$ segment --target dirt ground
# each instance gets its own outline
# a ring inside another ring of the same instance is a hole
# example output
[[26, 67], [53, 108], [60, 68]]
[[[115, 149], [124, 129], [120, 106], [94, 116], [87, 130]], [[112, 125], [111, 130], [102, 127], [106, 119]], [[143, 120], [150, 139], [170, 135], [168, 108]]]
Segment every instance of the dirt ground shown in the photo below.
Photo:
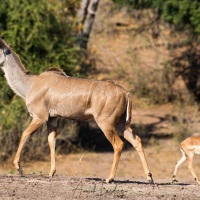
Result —
[[199, 186], [189, 181], [185, 181], [175, 185], [171, 185], [168, 181], [164, 180], [160, 180], [154, 185], [150, 185], [143, 179], [136, 180], [130, 179], [117, 179], [114, 183], [108, 184], [101, 180], [102, 179], [87, 177], [83, 178], [63, 176], [57, 176], [52, 179], [46, 176], [38, 175], [27, 175], [23, 177], [14, 176], [10, 176], [0, 175], [0, 187], [1, 185], [0, 198], [3, 199], [68, 199], [134, 199], [140, 199], [138, 200], [147, 199], [185, 199], [190, 200], [200, 199]]
[[[193, 199], [200, 199], [199, 185], [195, 183], [187, 167], [187, 163], [184, 163], [179, 169], [177, 176], [179, 182], [175, 184], [171, 184], [171, 177], [172, 177], [175, 164], [181, 155], [177, 147], [177, 143], [170, 139], [168, 140], [159, 141], [158, 146], [145, 147], [146, 157], [155, 182], [155, 185], [150, 185], [145, 178], [139, 157], [136, 151], [134, 150], [123, 151], [119, 165], [116, 177], [114, 182], [110, 184], [105, 184], [105, 179], [109, 172], [111, 167], [113, 155], [111, 152], [103, 153], [85, 152], [77, 154], [61, 155], [57, 155], [57, 174], [52, 178], [48, 178], [48, 171], [50, 168], [50, 164], [49, 160], [37, 162], [23, 162], [21, 163], [24, 169], [24, 176], [20, 177], [14, 169], [11, 162], [3, 163], [0, 169], [0, 199], [138, 199]], [[199, 172], [200, 161], [196, 155], [193, 163], [196, 174], [200, 177], [200, 170]]]

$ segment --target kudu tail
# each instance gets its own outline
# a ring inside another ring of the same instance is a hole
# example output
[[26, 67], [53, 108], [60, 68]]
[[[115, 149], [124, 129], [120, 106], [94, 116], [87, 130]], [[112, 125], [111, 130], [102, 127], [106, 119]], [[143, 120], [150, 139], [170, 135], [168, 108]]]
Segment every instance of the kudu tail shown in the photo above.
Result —
[[126, 116], [126, 129], [130, 129], [131, 120], [132, 114], [132, 107], [131, 94], [129, 93], [127, 93], [127, 101]]

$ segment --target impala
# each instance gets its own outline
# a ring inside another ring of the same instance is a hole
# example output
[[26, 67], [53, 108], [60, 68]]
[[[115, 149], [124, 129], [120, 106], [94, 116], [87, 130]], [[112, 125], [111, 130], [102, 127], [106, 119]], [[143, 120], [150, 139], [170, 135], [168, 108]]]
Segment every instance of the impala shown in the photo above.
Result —
[[175, 167], [175, 169], [172, 182], [177, 182], [176, 177], [177, 171], [179, 166], [187, 159], [188, 159], [188, 167], [190, 171], [196, 182], [200, 184], [196, 175], [193, 170], [192, 164], [193, 160], [194, 154], [200, 154], [200, 136], [192, 136], [187, 138], [181, 143], [181, 147], [180, 150], [182, 154], [182, 156], [180, 160], [177, 163]]

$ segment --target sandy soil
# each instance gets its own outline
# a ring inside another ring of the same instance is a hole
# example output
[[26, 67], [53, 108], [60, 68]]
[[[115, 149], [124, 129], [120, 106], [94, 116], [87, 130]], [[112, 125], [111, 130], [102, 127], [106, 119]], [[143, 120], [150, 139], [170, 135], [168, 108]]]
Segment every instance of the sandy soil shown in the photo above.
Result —
[[200, 199], [199, 185], [194, 184], [194, 182], [185, 181], [175, 185], [171, 185], [168, 180], [158, 180], [157, 184], [151, 185], [146, 183], [145, 179], [132, 180], [134, 179], [117, 179], [114, 183], [108, 184], [101, 180], [101, 179], [89, 177], [81, 178], [80, 177], [56, 176], [54, 178], [50, 178], [46, 176], [38, 175], [27, 175], [23, 177], [15, 176], [9, 176], [1, 175], [0, 178], [0, 188], [1, 186], [0, 197], [2, 199], [69, 199], [135, 199], [139, 200], [146, 199], [188, 199], [196, 200], [194, 199]]
[[[137, 152], [133, 150], [123, 151], [119, 165], [116, 177], [114, 182], [110, 184], [106, 184], [104, 180], [109, 173], [111, 167], [113, 155], [111, 152], [103, 153], [85, 152], [77, 154], [61, 155], [57, 155], [57, 174], [52, 178], [48, 178], [48, 171], [50, 168], [50, 163], [48, 159], [42, 162], [23, 162], [21, 163], [24, 169], [24, 176], [20, 177], [14, 169], [11, 163], [2, 163], [0, 170], [0, 199], [200, 199], [199, 185], [195, 183], [187, 167], [187, 163], [185, 163], [180, 167], [177, 175], [178, 183], [176, 184], [171, 184], [171, 177], [172, 177], [175, 164], [181, 156], [176, 142], [170, 139], [161, 141], [161, 139], [157, 145], [145, 147], [145, 150], [149, 166], [154, 178], [155, 184], [151, 185], [146, 181], [142, 167]], [[200, 177], [200, 173], [199, 169], [200, 163], [200, 159], [196, 156], [193, 163], [196, 174]]]

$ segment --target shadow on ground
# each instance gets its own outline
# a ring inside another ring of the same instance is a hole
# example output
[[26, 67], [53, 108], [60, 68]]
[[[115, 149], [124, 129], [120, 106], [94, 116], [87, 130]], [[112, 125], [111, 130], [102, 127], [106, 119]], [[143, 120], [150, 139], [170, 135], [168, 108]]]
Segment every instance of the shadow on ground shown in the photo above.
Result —
[[[92, 150], [98, 152], [113, 152], [113, 149], [111, 145], [105, 137], [103, 133], [96, 125], [92, 125], [92, 127], [89, 123], [83, 122], [85, 123], [81, 123], [81, 127], [79, 135], [81, 139], [81, 145], [84, 149], [88, 150]], [[174, 117], [172, 116], [167, 115], [164, 117], [160, 117], [153, 115], [147, 115], [147, 117], [156, 118], [156, 122], [147, 124], [132, 124], [131, 126], [135, 134], [142, 138], [142, 142], [144, 146], [148, 145], [151, 138], [162, 139], [167, 139], [172, 137], [171, 133], [167, 134], [159, 130], [158, 126], [159, 126], [163, 123], [169, 122]], [[133, 147], [122, 137], [124, 136], [120, 136], [124, 143], [124, 149], [127, 150]]]

